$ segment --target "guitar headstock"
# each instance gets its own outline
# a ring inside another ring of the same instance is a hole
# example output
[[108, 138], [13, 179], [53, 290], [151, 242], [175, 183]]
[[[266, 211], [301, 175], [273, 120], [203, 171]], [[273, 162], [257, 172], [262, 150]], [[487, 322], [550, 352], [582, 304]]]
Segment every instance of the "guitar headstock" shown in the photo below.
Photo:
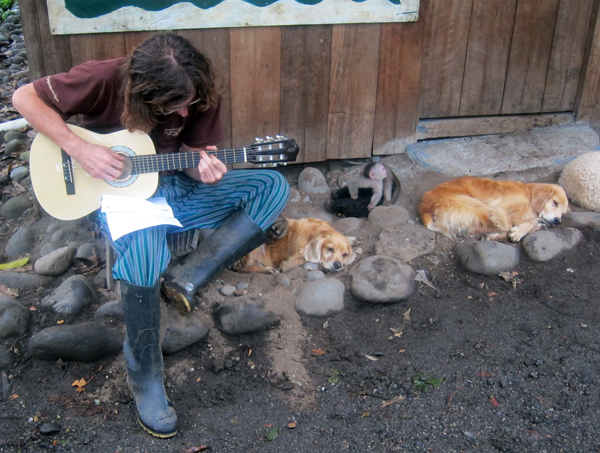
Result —
[[286, 163], [295, 161], [298, 155], [299, 149], [294, 139], [289, 139], [278, 134], [275, 138], [266, 135], [265, 139], [256, 138], [254, 144], [245, 149], [247, 156], [247, 161], [252, 163], [272, 166], [276, 166], [279, 164], [286, 165]]

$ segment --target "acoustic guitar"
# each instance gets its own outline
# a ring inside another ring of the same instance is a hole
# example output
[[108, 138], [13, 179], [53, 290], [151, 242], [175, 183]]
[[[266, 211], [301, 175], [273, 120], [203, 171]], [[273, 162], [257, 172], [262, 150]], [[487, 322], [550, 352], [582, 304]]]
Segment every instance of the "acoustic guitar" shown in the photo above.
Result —
[[[63, 220], [72, 220], [80, 218], [101, 207], [101, 199], [104, 194], [126, 196], [141, 199], [146, 199], [152, 196], [157, 189], [160, 171], [179, 170], [196, 167], [201, 159], [199, 151], [184, 152], [169, 154], [156, 154], [153, 142], [147, 134], [140, 132], [119, 131], [107, 134], [98, 134], [77, 126], [67, 125], [74, 133], [88, 142], [105, 146], [125, 157], [125, 168], [122, 175], [116, 181], [110, 182], [93, 177], [55, 143], [43, 134], [38, 134], [33, 141], [30, 154], [30, 170], [33, 187], [36, 197], [44, 210], [54, 217]], [[275, 139], [268, 136], [266, 140], [259, 140], [251, 146], [238, 149], [226, 149], [207, 152], [227, 164], [238, 163], [250, 163], [276, 166], [277, 164], [291, 162], [295, 160], [299, 151], [298, 146], [293, 140], [278, 135]]]

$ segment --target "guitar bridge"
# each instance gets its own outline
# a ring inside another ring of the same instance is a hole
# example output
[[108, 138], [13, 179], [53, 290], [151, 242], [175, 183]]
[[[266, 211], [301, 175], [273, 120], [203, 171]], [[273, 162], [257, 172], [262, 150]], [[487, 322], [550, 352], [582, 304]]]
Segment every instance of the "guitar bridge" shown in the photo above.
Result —
[[63, 178], [65, 183], [65, 187], [67, 195], [75, 195], [76, 194], [73, 175], [73, 165], [71, 157], [63, 150], [61, 149], [62, 160]]

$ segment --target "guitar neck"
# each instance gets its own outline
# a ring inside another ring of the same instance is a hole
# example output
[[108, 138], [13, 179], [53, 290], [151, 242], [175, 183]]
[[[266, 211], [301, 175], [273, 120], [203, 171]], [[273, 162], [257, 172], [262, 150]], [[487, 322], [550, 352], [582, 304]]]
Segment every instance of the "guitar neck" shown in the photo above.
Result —
[[[141, 155], [133, 156], [129, 157], [132, 165], [132, 174], [141, 174], [183, 169], [197, 167], [201, 159], [200, 151], [190, 151], [188, 152], [181, 152], [165, 154]], [[216, 156], [222, 162], [226, 164], [240, 163], [244, 163], [248, 161], [246, 148], [237, 149], [209, 150], [207, 154]]]

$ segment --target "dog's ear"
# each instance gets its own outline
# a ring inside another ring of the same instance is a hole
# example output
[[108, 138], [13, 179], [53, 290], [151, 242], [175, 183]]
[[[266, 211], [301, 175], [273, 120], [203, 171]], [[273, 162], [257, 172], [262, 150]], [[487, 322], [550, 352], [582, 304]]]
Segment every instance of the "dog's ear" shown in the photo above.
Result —
[[348, 265], [354, 262], [357, 256], [353, 249], [352, 251], [351, 249], [349, 256], [346, 259], [346, 260], [345, 264]]
[[322, 245], [325, 240], [324, 236], [323, 238], [317, 238], [313, 239], [305, 246], [304, 255], [306, 261], [312, 262], [319, 263], [321, 259], [321, 251]]
[[532, 184], [531, 192], [531, 196], [530, 200], [532, 209], [535, 213], [539, 215], [543, 211], [547, 201], [552, 197], [554, 193], [554, 189], [550, 185], [542, 184]]

